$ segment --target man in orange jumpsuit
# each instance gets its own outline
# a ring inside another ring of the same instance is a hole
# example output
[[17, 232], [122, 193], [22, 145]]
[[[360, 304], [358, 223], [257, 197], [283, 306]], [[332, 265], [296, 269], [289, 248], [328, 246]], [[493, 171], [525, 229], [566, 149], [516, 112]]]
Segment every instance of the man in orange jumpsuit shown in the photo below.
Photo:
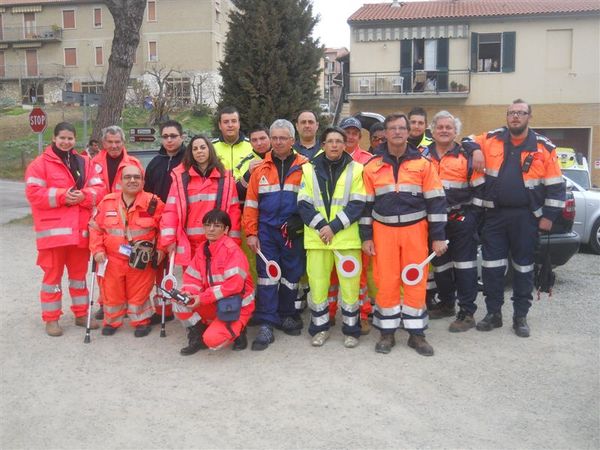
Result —
[[[410, 334], [408, 345], [422, 355], [433, 356], [433, 347], [426, 341], [424, 332], [428, 322], [427, 310], [425, 306], [425, 294], [427, 278], [427, 267], [419, 284], [402, 286], [401, 275], [402, 269], [409, 264], [420, 263], [427, 258], [428, 250], [428, 235], [432, 241], [432, 248], [439, 257], [448, 249], [445, 242], [446, 202], [443, 188], [433, 164], [422, 156], [418, 149], [407, 143], [409, 123], [405, 114], [391, 114], [385, 120], [387, 143], [380, 153], [366, 164], [363, 174], [367, 196], [367, 203], [360, 222], [360, 229], [364, 252], [374, 257], [374, 276], [378, 288], [373, 324], [382, 334], [375, 348], [378, 353], [389, 353], [395, 344], [394, 332], [401, 324]], [[403, 286], [403, 301], [400, 291]]]
[[108, 260], [105, 273], [101, 283], [103, 288], [105, 316], [102, 334], [108, 336], [113, 334], [122, 324], [123, 317], [127, 314], [135, 331], [135, 337], [145, 337], [151, 330], [150, 321], [153, 311], [149, 296], [154, 284], [156, 270], [153, 266], [153, 257], [159, 263], [164, 255], [162, 251], [156, 249], [159, 232], [159, 224], [164, 204], [157, 196], [143, 191], [143, 174], [139, 167], [131, 165], [123, 168], [121, 180], [122, 192], [107, 194], [98, 207], [96, 215], [90, 223], [90, 248], [96, 262], [100, 264]]

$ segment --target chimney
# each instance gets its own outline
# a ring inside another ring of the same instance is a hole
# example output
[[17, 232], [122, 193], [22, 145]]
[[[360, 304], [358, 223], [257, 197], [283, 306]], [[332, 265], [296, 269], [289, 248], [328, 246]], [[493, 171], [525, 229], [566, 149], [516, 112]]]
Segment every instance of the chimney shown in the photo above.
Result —
[[392, 0], [391, 8], [392, 7], [400, 7], [403, 5], [397, 0]]

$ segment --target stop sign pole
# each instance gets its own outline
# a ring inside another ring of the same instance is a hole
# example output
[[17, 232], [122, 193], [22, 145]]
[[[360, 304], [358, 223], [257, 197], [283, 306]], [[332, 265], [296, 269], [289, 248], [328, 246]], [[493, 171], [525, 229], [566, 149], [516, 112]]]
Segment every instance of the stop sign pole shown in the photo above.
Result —
[[43, 133], [47, 126], [47, 115], [40, 107], [36, 107], [32, 109], [29, 115], [29, 121], [30, 127], [33, 132], [38, 134], [38, 155], [41, 154], [43, 145]]

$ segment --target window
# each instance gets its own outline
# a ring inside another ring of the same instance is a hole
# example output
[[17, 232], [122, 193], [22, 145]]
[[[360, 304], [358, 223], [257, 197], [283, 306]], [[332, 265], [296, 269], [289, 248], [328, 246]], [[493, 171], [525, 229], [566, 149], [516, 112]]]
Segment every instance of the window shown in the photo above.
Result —
[[516, 32], [504, 32], [502, 33], [472, 33], [471, 50], [471, 70], [474, 72], [514, 72], [515, 68], [515, 62]]
[[102, 26], [102, 9], [100, 8], [94, 8], [93, 17], [94, 24], [93, 22], [94, 29], [95, 28], [101, 28]]
[[171, 77], [166, 79], [166, 95], [176, 100], [181, 104], [189, 104], [191, 97], [191, 83], [189, 77]]
[[155, 41], [149, 41], [148, 44], [148, 60], [153, 62], [158, 61], [157, 46], [157, 42]]
[[44, 87], [43, 83], [38, 83], [34, 82], [30, 83], [23, 82], [21, 86], [22, 104], [44, 104]]
[[3, 39], [3, 33], [2, 18], [2, 14], [0, 14], [0, 41], [4, 40]]
[[74, 29], [75, 27], [75, 11], [73, 10], [63, 10], [63, 29]]
[[2, 51], [0, 51], [0, 78], [4, 78], [6, 76], [5, 71], [5, 63], [4, 52]]
[[148, 22], [155, 22], [157, 21], [156, 8], [156, 1], [149, 0], [147, 3], [147, 18]]
[[95, 47], [95, 64], [98, 66], [100, 66], [104, 64], [103, 53], [103, 47]]
[[220, 23], [220, 18], [221, 14], [219, 10], [217, 8], [215, 11], [215, 21], [216, 23]]
[[564, 29], [562, 30], [547, 30], [546, 35], [546, 69], [561, 69], [570, 70], [572, 67], [572, 59], [573, 29]]
[[24, 24], [24, 37], [27, 38], [32, 38], [34, 37], [36, 33], [35, 26], [35, 13], [25, 13], [23, 14]]
[[82, 82], [81, 85], [81, 92], [87, 94], [101, 94], [103, 90], [103, 83], [101, 82], [91, 81], [93, 82]]
[[76, 66], [77, 64], [77, 55], [76, 48], [65, 48], [64, 51], [64, 61], [65, 66]]

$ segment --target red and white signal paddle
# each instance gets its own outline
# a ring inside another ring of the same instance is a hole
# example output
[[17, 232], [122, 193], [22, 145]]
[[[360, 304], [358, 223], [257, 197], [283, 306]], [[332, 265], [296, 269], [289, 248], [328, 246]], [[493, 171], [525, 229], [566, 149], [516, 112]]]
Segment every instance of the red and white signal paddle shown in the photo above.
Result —
[[341, 275], [346, 278], [351, 278], [357, 275], [360, 270], [360, 264], [358, 260], [353, 256], [346, 256], [342, 255], [338, 250], [332, 250], [339, 260], [337, 264], [338, 269]]
[[279, 265], [276, 261], [271, 260], [267, 260], [263, 253], [258, 249], [257, 253], [261, 259], [262, 259], [266, 266], [266, 271], [267, 275], [271, 281], [279, 281], [281, 277], [281, 269]]
[[168, 273], [164, 277], [161, 283], [161, 288], [165, 291], [169, 292], [173, 289], [177, 289], [177, 278], [173, 275], [174, 267], [175, 256], [174, 251], [169, 254], [169, 268]]
[[[401, 273], [401, 278], [403, 283], [410, 286], [418, 284], [422, 280], [424, 273], [424, 267], [437, 255], [433, 252], [421, 263], [416, 263], [405, 266]], [[446, 245], [450, 241], [446, 240]]]

